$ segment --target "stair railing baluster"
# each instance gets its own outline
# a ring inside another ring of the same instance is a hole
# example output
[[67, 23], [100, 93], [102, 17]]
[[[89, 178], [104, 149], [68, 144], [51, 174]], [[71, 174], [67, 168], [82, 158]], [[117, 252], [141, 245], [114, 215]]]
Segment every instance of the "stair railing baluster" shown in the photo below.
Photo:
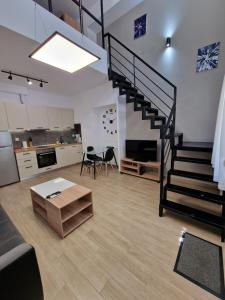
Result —
[[111, 76], [112, 68], [112, 62], [111, 47], [111, 38], [109, 34], [108, 36], [108, 56], [109, 66], [110, 74]]
[[48, 4], [49, 12], [53, 13], [51, 12], [53, 12], [52, 0], [48, 0]]
[[100, 0], [101, 17], [101, 23], [102, 39], [102, 46], [105, 50], [105, 42], [104, 35], [105, 37], [104, 30], [104, 13], [103, 0]]
[[135, 60], [135, 56], [133, 56], [133, 69], [134, 83], [134, 87], [136, 87], [136, 71]]

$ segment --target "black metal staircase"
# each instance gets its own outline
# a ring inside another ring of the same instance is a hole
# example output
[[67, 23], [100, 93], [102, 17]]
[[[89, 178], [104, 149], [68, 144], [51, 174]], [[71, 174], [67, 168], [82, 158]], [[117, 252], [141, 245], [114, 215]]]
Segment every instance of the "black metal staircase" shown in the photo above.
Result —
[[[176, 122], [176, 107], [177, 87], [116, 38], [109, 33], [105, 35], [109, 59], [109, 80], [112, 80], [113, 88], [119, 88], [119, 94], [126, 96], [126, 103], [133, 103], [134, 107], [134, 111], [142, 111], [142, 120], [150, 120], [150, 129], [159, 129], [161, 142], [161, 166], [160, 195], [159, 216], [162, 217], [164, 209], [192, 218], [220, 229], [221, 231], [221, 240], [224, 241], [225, 235], [225, 192], [222, 196], [215, 193], [204, 192], [204, 191], [174, 184], [171, 184], [171, 179], [175, 176], [180, 178], [205, 182], [210, 184], [214, 181], [212, 175], [198, 173], [185, 170], [175, 169], [176, 162], [182, 162], [192, 164], [210, 165], [212, 160], [204, 158], [196, 158], [191, 155], [189, 156], [178, 155], [178, 151], [186, 151], [208, 153], [212, 152], [212, 146], [204, 144], [194, 145], [183, 142], [183, 134], [175, 132]], [[194, 198], [198, 200], [212, 203], [220, 207], [222, 211], [220, 215], [216, 215], [196, 208], [172, 201], [168, 199], [168, 192], [185, 195]]]

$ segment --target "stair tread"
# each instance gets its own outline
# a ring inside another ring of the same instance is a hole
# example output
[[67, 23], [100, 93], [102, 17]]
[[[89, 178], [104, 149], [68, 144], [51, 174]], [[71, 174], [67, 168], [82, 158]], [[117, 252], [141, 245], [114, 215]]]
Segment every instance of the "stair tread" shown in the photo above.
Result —
[[180, 156], [176, 156], [175, 159], [177, 161], [187, 162], [194, 163], [202, 164], [211, 165], [211, 160], [209, 159], [204, 159], [189, 157]]
[[152, 109], [150, 107], [151, 103], [141, 98], [135, 97], [138, 98], [134, 101], [136, 101], [136, 103], [144, 105], [146, 105], [145, 108], [148, 109]]
[[224, 203], [223, 197], [219, 195], [203, 191], [195, 189], [189, 188], [182, 186], [171, 184], [167, 184], [165, 187], [167, 190], [173, 192], [181, 194], [199, 199], [204, 200], [218, 204], [220, 204], [220, 205]]
[[124, 82], [120, 82], [120, 84], [119, 84], [121, 88], [125, 88], [130, 91], [135, 92], [137, 92], [137, 89], [129, 85], [128, 85]]
[[169, 200], [163, 200], [162, 204], [161, 204], [163, 208], [167, 209], [180, 214], [188, 216], [199, 221], [201, 221], [210, 225], [214, 226], [218, 228], [224, 228], [225, 224], [225, 220], [222, 217], [212, 214], [193, 208], [177, 203], [173, 202]]
[[212, 175], [204, 174], [193, 172], [186, 171], [174, 169], [175, 170], [171, 170], [168, 172], [172, 175], [178, 176], [185, 177], [193, 179], [205, 181], [209, 182], [213, 182], [213, 177]]
[[183, 142], [183, 144], [181, 145], [176, 146], [176, 149], [181, 150], [191, 151], [202, 152], [212, 152], [213, 144], [213, 143], [196, 142]]
[[183, 142], [184, 147], [185, 146], [198, 147], [212, 148], [213, 147], [213, 143], [205, 142]]
[[153, 108], [149, 107], [144, 107], [144, 109], [148, 112], [158, 112], [158, 109]]
[[161, 120], [166, 120], [166, 117], [162, 116], [154, 116], [154, 118], [156, 121]]
[[114, 71], [111, 71], [111, 76], [113, 77], [122, 78], [120, 79], [126, 80], [126, 77]]

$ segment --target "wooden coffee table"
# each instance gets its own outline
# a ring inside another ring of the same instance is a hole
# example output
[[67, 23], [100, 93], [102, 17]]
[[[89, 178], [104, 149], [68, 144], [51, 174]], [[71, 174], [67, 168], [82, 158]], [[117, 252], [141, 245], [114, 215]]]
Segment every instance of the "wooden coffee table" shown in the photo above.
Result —
[[[62, 239], [83, 223], [93, 216], [93, 211], [92, 194], [91, 190], [62, 178], [58, 178], [32, 187], [30, 188], [33, 207], [34, 212], [38, 214], [48, 222], [49, 226], [59, 234]], [[62, 192], [53, 198], [48, 199], [47, 196], [59, 191]]]

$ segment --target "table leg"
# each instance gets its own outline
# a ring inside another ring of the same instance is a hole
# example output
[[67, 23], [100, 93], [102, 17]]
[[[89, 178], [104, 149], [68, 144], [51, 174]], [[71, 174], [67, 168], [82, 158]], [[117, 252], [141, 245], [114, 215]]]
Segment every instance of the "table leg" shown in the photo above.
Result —
[[82, 163], [81, 167], [80, 176], [82, 175], [83, 168], [85, 157], [85, 152], [83, 155]]
[[96, 177], [96, 162], [94, 160], [94, 180]]
[[118, 168], [118, 164], [116, 158], [114, 150], [113, 149], [113, 154], [116, 165], [117, 169]]

